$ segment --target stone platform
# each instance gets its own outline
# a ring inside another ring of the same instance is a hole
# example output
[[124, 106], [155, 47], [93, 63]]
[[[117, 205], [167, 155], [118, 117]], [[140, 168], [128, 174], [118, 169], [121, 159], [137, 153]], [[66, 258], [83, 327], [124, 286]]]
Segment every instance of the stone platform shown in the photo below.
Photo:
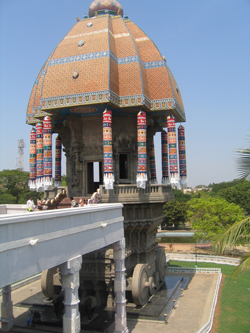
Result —
[[[154, 312], [160, 311], [160, 307], [164, 304], [161, 299], [163, 297], [165, 303], [167, 299], [166, 290], [163, 288], [161, 296], [150, 300], [149, 304], [141, 309], [141, 314], [131, 315], [134, 310], [129, 309], [130, 305], [128, 303], [128, 327], [131, 332], [136, 333], [169, 332], [173, 333], [182, 332], [197, 332], [208, 321], [218, 278], [218, 274], [197, 274], [193, 275], [187, 274], [183, 274], [183, 278], [191, 278], [187, 288], [183, 290], [178, 299], [176, 295], [169, 301], [175, 304], [170, 317], [164, 315], [169, 313], [168, 308], [163, 306], [160, 317], [153, 317]], [[30, 296], [35, 297], [34, 299], [38, 300], [40, 291], [40, 280], [20, 288], [12, 292], [12, 298], [14, 306], [14, 313], [15, 319], [12, 333], [19, 332], [62, 332], [62, 327], [42, 325], [32, 328], [25, 327], [25, 322], [28, 316], [29, 305], [24, 306], [20, 306], [21, 303], [26, 303]], [[82, 327], [82, 332], [88, 333], [93, 332], [101, 332], [109, 333], [114, 332], [113, 311], [105, 311], [103, 314], [104, 323], [99, 316], [99, 329], [95, 331], [93, 325]], [[171, 278], [178, 275], [174, 273], [168, 274], [169, 284], [168, 292], [170, 297], [171, 291], [170, 282], [173, 290], [177, 280]], [[149, 317], [144, 313], [149, 311]], [[173, 302], [174, 298], [178, 301]], [[95, 317], [93, 322], [97, 320]], [[150, 316], [152, 310], [152, 316]]]

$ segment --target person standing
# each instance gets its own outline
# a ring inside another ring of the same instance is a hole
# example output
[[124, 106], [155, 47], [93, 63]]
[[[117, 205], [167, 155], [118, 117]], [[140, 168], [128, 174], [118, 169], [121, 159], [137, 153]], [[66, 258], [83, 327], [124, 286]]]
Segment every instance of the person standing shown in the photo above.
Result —
[[26, 204], [27, 205], [27, 209], [29, 212], [34, 211], [35, 207], [34, 203], [32, 199], [32, 197], [30, 197]]
[[37, 200], [37, 208], [39, 211], [42, 210], [42, 202], [40, 198]]

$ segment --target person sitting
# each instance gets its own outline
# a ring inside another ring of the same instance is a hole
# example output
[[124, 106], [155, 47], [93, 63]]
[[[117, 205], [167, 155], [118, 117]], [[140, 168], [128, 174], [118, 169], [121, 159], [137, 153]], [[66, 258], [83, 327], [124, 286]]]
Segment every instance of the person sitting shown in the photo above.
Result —
[[85, 204], [84, 200], [82, 199], [80, 199], [78, 205], [79, 207], [83, 207]]
[[76, 202], [73, 197], [70, 197], [71, 201], [71, 208], [77, 207], [76, 206]]

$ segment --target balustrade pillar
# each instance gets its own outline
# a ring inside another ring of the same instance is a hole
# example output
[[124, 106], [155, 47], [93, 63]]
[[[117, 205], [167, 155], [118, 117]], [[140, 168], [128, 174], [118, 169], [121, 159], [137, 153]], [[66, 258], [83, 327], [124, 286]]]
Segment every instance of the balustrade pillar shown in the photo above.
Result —
[[81, 329], [81, 324], [80, 317], [79, 308], [78, 289], [80, 284], [79, 273], [81, 268], [82, 260], [82, 256], [78, 256], [59, 266], [62, 277], [62, 287], [64, 291], [64, 310], [65, 312], [63, 316], [63, 333], [79, 333]]
[[127, 326], [126, 303], [125, 292], [126, 294], [125, 262], [125, 237], [122, 241], [116, 242], [113, 246], [114, 251], [115, 271], [115, 278], [114, 285], [116, 297], [116, 306], [115, 325], [115, 329], [114, 333], [129, 333]]
[[2, 332], [9, 332], [10, 330], [13, 326], [14, 321], [13, 312], [13, 308], [11, 298], [11, 285], [8, 285], [2, 288], [2, 297], [1, 312]]

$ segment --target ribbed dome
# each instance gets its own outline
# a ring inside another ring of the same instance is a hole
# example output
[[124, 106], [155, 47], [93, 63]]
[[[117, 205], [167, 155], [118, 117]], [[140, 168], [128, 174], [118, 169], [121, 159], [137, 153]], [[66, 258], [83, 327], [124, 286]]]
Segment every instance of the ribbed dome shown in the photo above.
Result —
[[123, 18], [123, 9], [121, 5], [115, 0], [95, 0], [91, 5], [89, 9], [89, 17], [93, 17], [93, 16], [102, 14], [121, 15]]
[[115, 112], [125, 113], [136, 112], [143, 109], [164, 126], [167, 117], [171, 112], [175, 117], [176, 122], [185, 122], [185, 114], [180, 90], [165, 60], [151, 39], [135, 24], [129, 20], [107, 14], [85, 19], [78, 21], [51, 54], [38, 76], [33, 88], [28, 106], [26, 122], [30, 124], [37, 123], [37, 119], [47, 114], [52, 115], [53, 123], [65, 120], [67, 115], [78, 115], [101, 114], [106, 106]]

